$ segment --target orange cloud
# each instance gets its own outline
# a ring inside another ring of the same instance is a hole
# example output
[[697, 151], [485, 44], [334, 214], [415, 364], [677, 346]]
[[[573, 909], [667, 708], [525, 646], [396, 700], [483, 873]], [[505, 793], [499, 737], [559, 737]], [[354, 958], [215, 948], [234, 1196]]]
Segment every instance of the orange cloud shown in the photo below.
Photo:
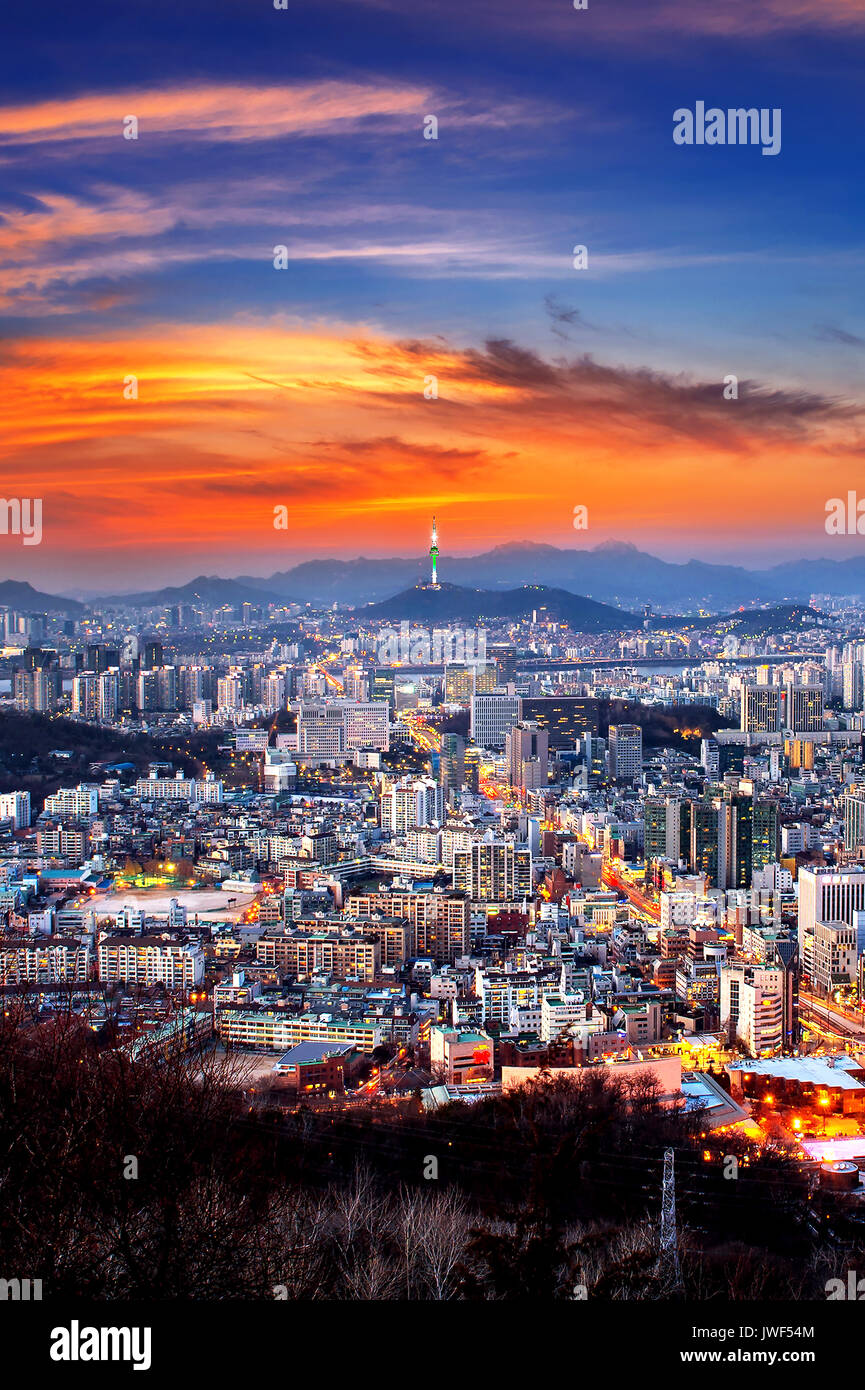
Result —
[[11, 144], [30, 144], [50, 140], [123, 139], [123, 118], [133, 114], [139, 121], [139, 139], [166, 133], [226, 141], [271, 139], [279, 136], [324, 133], [374, 118], [380, 121], [419, 116], [428, 100], [430, 91], [423, 87], [327, 81], [296, 85], [209, 84], [174, 88], [131, 89], [88, 94], [77, 97], [0, 107], [0, 138]]
[[[96, 552], [143, 546], [155, 554], [210, 550], [213, 569], [230, 570], [232, 551], [258, 551], [264, 565], [281, 553], [272, 524], [274, 506], [289, 507], [292, 543], [327, 552], [411, 549], [411, 529], [434, 508], [446, 522], [452, 548], [473, 549], [491, 539], [573, 539], [573, 507], [589, 507], [591, 538], [693, 535], [695, 545], [741, 535], [745, 516], [752, 533], [807, 524], [828, 495], [842, 495], [862, 468], [861, 405], [798, 390], [740, 381], [738, 401], [724, 401], [722, 384], [604, 364], [587, 357], [551, 362], [509, 341], [463, 350], [441, 341], [394, 341], [368, 326], [275, 321], [163, 327], [123, 339], [23, 340], [7, 351], [0, 407], [7, 493], [43, 496], [45, 544], [69, 551], [85, 546]], [[137, 377], [138, 399], [124, 400], [124, 379]], [[423, 396], [435, 376], [438, 399]]]

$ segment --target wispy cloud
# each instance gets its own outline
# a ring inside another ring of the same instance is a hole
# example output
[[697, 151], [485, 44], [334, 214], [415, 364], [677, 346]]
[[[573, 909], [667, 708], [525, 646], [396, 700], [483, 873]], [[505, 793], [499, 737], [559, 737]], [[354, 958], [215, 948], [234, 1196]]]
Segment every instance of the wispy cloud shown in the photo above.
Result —
[[123, 140], [123, 119], [131, 114], [138, 118], [140, 140], [160, 135], [185, 136], [189, 138], [226, 141], [274, 139], [285, 135], [312, 135], [353, 127], [370, 120], [384, 122], [405, 119], [423, 112], [430, 99], [430, 90], [424, 87], [366, 84], [333, 81], [294, 85], [204, 85], [168, 88], [130, 88], [108, 92], [93, 92], [70, 98], [0, 107], [0, 140], [13, 144], [104, 139]]
[[852, 333], [837, 325], [825, 324], [817, 328], [815, 335], [819, 341], [838, 344], [847, 347], [859, 349], [865, 348], [865, 338]]

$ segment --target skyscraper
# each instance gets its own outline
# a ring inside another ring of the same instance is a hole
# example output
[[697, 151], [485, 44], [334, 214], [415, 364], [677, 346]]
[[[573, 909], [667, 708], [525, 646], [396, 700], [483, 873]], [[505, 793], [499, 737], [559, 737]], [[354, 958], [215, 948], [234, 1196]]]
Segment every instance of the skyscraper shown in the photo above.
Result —
[[854, 913], [865, 910], [865, 868], [837, 869], [826, 867], [803, 868], [799, 869], [798, 938], [802, 972], [810, 976], [813, 970], [816, 927], [818, 923], [855, 923]]
[[844, 662], [842, 669], [842, 679], [843, 705], [846, 710], [855, 711], [861, 710], [863, 706], [863, 693], [865, 693], [865, 682], [863, 682], [863, 666], [861, 662], [852, 660]]
[[822, 687], [814, 685], [789, 685], [786, 690], [784, 726], [793, 732], [804, 733], [820, 732], [823, 728], [824, 716], [824, 697]]
[[772, 802], [756, 801], [745, 795], [731, 795], [719, 803], [719, 843], [718, 886], [725, 888], [750, 888], [753, 871], [777, 860], [778, 846], [778, 817], [776, 805]]
[[741, 729], [746, 732], [774, 732], [781, 728], [780, 692], [779, 688], [767, 685], [743, 685], [741, 708]]
[[452, 795], [458, 795], [462, 790], [465, 780], [465, 740], [457, 733], [443, 733], [441, 741], [439, 771], [439, 780], [445, 802], [450, 801]]
[[668, 859], [676, 863], [683, 857], [687, 857], [688, 805], [676, 797], [646, 797], [644, 809], [644, 857], [647, 868], [653, 859]]
[[471, 734], [476, 744], [482, 748], [500, 748], [504, 747], [507, 734], [520, 717], [520, 696], [497, 693], [472, 695], [471, 704]]
[[506, 759], [508, 764], [510, 785], [523, 791], [544, 788], [548, 783], [548, 765], [549, 733], [534, 723], [529, 721], [515, 725], [506, 737]]
[[475, 694], [488, 693], [496, 688], [498, 681], [498, 673], [494, 662], [479, 661], [474, 663], [464, 663], [458, 662], [448, 663], [445, 668], [445, 698], [448, 703], [459, 703], [469, 706]]
[[633, 781], [639, 777], [642, 769], [642, 730], [640, 726], [632, 724], [609, 725], [610, 777], [617, 781]]
[[599, 717], [599, 707], [597, 699], [574, 696], [537, 696], [521, 698], [519, 717], [521, 721], [532, 721], [549, 731], [551, 748], [574, 748], [579, 737], [587, 733], [594, 734], [598, 733]]
[[845, 830], [844, 841], [846, 849], [853, 849], [865, 843], [865, 788], [859, 787], [851, 790], [845, 794], [843, 801]]
[[75, 676], [72, 683], [72, 710], [74, 714], [86, 719], [96, 719], [98, 711], [98, 677], [94, 667]]
[[405, 777], [383, 789], [381, 799], [381, 828], [396, 834], [402, 834], [413, 828], [428, 825], [433, 822], [442, 823], [444, 815], [443, 809], [444, 799], [442, 788], [429, 777], [413, 778]]
[[719, 826], [718, 803], [709, 801], [692, 801], [689, 806], [687, 830], [689, 855], [689, 868], [696, 873], [705, 873], [710, 885], [718, 885], [719, 849]]
[[470, 849], [454, 851], [454, 887], [474, 900], [487, 901], [518, 901], [532, 890], [531, 852], [528, 847], [510, 842], [485, 840], [473, 843]]
[[98, 719], [105, 721], [113, 721], [117, 719], [120, 708], [120, 673], [118, 667], [101, 672], [98, 678]]

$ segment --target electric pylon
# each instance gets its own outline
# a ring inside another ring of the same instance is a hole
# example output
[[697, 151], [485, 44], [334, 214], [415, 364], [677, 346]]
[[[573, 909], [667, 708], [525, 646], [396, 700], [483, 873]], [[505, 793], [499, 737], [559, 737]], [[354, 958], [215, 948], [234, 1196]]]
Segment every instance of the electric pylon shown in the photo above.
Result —
[[676, 1210], [674, 1152], [673, 1148], [667, 1148], [664, 1153], [664, 1158], [658, 1263], [657, 1272], [665, 1291], [679, 1291], [683, 1287], [678, 1255], [678, 1240]]

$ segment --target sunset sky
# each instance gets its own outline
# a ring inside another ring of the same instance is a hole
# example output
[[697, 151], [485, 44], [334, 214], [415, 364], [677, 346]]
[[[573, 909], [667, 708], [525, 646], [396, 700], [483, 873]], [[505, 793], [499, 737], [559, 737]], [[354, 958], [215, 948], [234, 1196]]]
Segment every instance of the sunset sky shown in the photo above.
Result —
[[[865, 539], [825, 536], [825, 500], [865, 486], [865, 337], [863, 221], [865, 0], [593, 0], [580, 12], [567, 0], [350, 0], [287, 0], [136, 0], [16, 10], [0, 28], [0, 413], [2, 497], [42, 497], [45, 535], [39, 548], [0, 534], [0, 574], [56, 591], [118, 590], [183, 581], [199, 573], [266, 574], [315, 555], [415, 555], [427, 549], [430, 513], [437, 512], [442, 553], [473, 553], [508, 540], [591, 546], [614, 537], [668, 558], [707, 558], [762, 565], [793, 556], [861, 554]], [[673, 111], [703, 99], [707, 106], [782, 108], [782, 152], [769, 158], [756, 147], [683, 147], [672, 143]], [[589, 531], [572, 530], [575, 505], [588, 507]], [[289, 531], [272, 528], [277, 505], [289, 507]], [[588, 269], [573, 269], [574, 245], [588, 247]], [[724, 400], [723, 380], [738, 376], [739, 400]], [[425, 116], [438, 117], [438, 140], [424, 140]], [[273, 268], [275, 246], [288, 247], [288, 269]], [[128, 115], [139, 119], [139, 139], [122, 138]], [[124, 400], [124, 379], [137, 377], [138, 400]], [[438, 400], [424, 399], [427, 377], [438, 378]]]

